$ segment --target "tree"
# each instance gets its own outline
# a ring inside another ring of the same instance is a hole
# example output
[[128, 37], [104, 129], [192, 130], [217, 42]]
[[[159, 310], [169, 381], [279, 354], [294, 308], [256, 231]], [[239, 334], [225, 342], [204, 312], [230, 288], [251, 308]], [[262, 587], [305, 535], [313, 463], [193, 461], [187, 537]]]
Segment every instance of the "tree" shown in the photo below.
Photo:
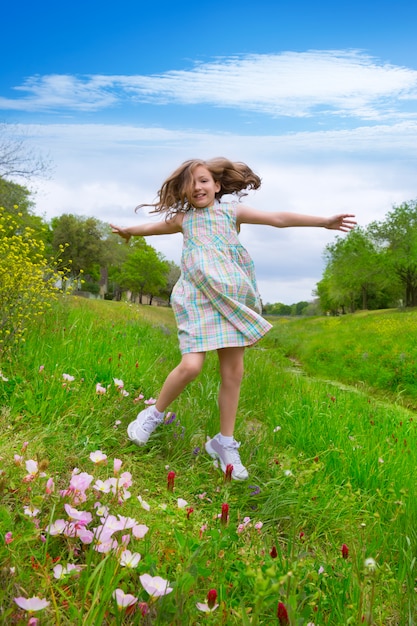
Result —
[[329, 265], [324, 270], [323, 278], [317, 283], [316, 288], [313, 293], [319, 298], [321, 308], [323, 312], [331, 313], [332, 315], [336, 315], [341, 312], [345, 313], [345, 303], [344, 296], [341, 292], [337, 290], [337, 281], [333, 279]]
[[150, 296], [152, 302], [153, 296], [159, 295], [163, 290], [167, 283], [167, 277], [169, 270], [169, 264], [164, 260], [163, 256], [145, 242], [144, 237], [139, 237], [131, 244], [128, 256], [120, 269], [119, 282], [123, 289], [127, 289], [139, 296], [139, 302], [142, 303], [142, 298], [145, 294]]
[[108, 226], [93, 217], [83, 217], [70, 214], [64, 214], [59, 217], [53, 218], [51, 222], [52, 230], [52, 248], [59, 253], [64, 265], [71, 264], [72, 269], [71, 273], [73, 277], [78, 276], [82, 271], [91, 281], [99, 281], [101, 267], [106, 265], [106, 249], [104, 239], [109, 230]]
[[34, 203], [31, 196], [31, 192], [24, 186], [18, 184], [7, 180], [0, 176], [0, 205], [5, 211], [9, 215], [13, 217], [13, 221], [16, 225], [16, 234], [21, 233], [27, 227], [33, 230], [34, 235], [38, 238], [43, 240], [46, 245], [49, 241], [50, 237], [50, 232], [47, 224], [38, 216], [33, 213], [33, 209]]
[[263, 307], [264, 314], [269, 315], [275, 315], [288, 316], [292, 314], [292, 305], [288, 305], [281, 303], [266, 303]]
[[27, 145], [25, 138], [21, 136], [21, 129], [16, 125], [2, 123], [0, 126], [0, 176], [4, 178], [17, 177], [27, 180], [40, 176], [46, 176], [49, 172], [51, 168], [50, 162], [38, 152]]
[[307, 301], [301, 301], [297, 303], [294, 303], [291, 307], [291, 314], [296, 316], [300, 316], [304, 314], [309, 304]]
[[398, 278], [403, 290], [403, 297], [406, 306], [417, 306], [417, 201], [410, 201], [394, 208], [387, 215], [385, 220], [381, 222], [374, 222], [369, 226], [369, 230], [385, 252], [384, 257], [386, 264], [387, 271], [392, 270]]
[[163, 293], [166, 294], [168, 300], [170, 302], [173, 289], [181, 274], [181, 270], [179, 266], [175, 262], [171, 261], [166, 261], [168, 269], [166, 277], [166, 284], [164, 290], [163, 288]]
[[339, 302], [339, 305], [348, 306], [352, 312], [359, 306], [364, 310], [368, 308], [371, 296], [376, 301], [383, 290], [384, 264], [381, 252], [364, 229], [357, 227], [345, 237], [336, 239], [335, 243], [329, 244], [325, 249], [325, 257], [327, 261], [326, 271], [328, 295], [333, 303]]

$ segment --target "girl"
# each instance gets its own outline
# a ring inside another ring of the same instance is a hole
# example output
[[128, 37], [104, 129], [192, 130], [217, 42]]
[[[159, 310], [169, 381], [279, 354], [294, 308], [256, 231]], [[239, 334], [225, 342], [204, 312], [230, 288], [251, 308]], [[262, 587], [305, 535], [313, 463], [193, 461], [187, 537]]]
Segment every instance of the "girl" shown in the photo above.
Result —
[[113, 231], [128, 241], [133, 236], [159, 235], [182, 232], [184, 240], [181, 264], [181, 275], [173, 291], [171, 301], [177, 324], [180, 348], [182, 356], [180, 363], [166, 378], [156, 404], [141, 411], [127, 429], [129, 439], [137, 445], [144, 445], [152, 433], [163, 420], [166, 409], [201, 371], [207, 350], [217, 350], [221, 381], [218, 398], [220, 417], [220, 432], [205, 444], [206, 450], [210, 456], [219, 460], [223, 473], [228, 465], [233, 465], [232, 477], [237, 480], [246, 480], [249, 474], [241, 461], [238, 449], [240, 445], [233, 437], [242, 378], [245, 347], [254, 344], [266, 334], [272, 326], [260, 315], [261, 307], [252, 260], [237, 238], [241, 224], [261, 224], [281, 228], [293, 226], [312, 226], [349, 232], [355, 223], [351, 214], [342, 214], [327, 218], [288, 213], [259, 211], [239, 203], [220, 202], [224, 194], [236, 194], [239, 199], [247, 190], [260, 188], [261, 180], [246, 164], [221, 158], [209, 160], [187, 160], [162, 184], [156, 204], [138, 206], [154, 206], [154, 211], [166, 215], [163, 221], [125, 228], [111, 225]]

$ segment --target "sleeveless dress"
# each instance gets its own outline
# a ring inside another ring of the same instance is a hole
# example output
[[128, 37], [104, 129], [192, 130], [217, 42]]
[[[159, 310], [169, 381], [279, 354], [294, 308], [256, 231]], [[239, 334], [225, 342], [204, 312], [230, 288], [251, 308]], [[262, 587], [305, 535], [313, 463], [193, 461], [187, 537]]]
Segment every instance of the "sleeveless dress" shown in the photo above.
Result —
[[176, 320], [181, 353], [202, 352], [228, 347], [248, 346], [256, 342], [266, 334], [272, 326], [260, 315], [261, 303], [257, 288], [253, 261], [238, 239], [236, 219], [236, 203], [216, 203], [212, 207], [201, 209], [190, 209], [184, 215], [182, 227], [184, 240], [181, 261], [181, 275], [172, 292], [171, 302]]

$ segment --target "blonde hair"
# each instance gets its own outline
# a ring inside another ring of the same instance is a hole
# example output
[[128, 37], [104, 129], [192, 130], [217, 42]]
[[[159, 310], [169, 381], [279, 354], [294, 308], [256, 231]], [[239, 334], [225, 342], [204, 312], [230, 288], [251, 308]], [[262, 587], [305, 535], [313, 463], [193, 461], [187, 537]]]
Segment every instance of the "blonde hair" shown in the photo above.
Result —
[[233, 162], [223, 157], [218, 157], [206, 161], [198, 159], [187, 160], [180, 166], [165, 180], [157, 194], [158, 198], [157, 202], [149, 204], [141, 204], [136, 209], [147, 206], [155, 207], [153, 212], [162, 212], [167, 214], [166, 219], [177, 213], [187, 211], [191, 206], [189, 199], [192, 195], [193, 171], [198, 166], [203, 166], [207, 168], [213, 177], [214, 181], [220, 183], [220, 191], [216, 193], [216, 199], [220, 200], [223, 195], [236, 193], [239, 198], [245, 195], [247, 190], [258, 189], [261, 184], [261, 179], [243, 162]]

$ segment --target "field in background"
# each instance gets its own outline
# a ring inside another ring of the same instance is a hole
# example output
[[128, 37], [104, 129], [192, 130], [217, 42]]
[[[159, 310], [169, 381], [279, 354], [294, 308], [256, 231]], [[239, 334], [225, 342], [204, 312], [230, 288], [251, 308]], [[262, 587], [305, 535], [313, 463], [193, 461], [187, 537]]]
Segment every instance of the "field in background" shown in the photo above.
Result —
[[268, 336], [267, 341], [269, 345], [279, 350], [287, 357], [294, 360], [295, 364], [299, 363], [306, 374], [320, 378], [334, 380], [361, 388], [413, 408], [417, 408], [417, 309], [404, 311], [393, 310], [358, 312], [353, 315], [333, 317], [297, 318], [282, 318], [274, 322], [274, 329]]

